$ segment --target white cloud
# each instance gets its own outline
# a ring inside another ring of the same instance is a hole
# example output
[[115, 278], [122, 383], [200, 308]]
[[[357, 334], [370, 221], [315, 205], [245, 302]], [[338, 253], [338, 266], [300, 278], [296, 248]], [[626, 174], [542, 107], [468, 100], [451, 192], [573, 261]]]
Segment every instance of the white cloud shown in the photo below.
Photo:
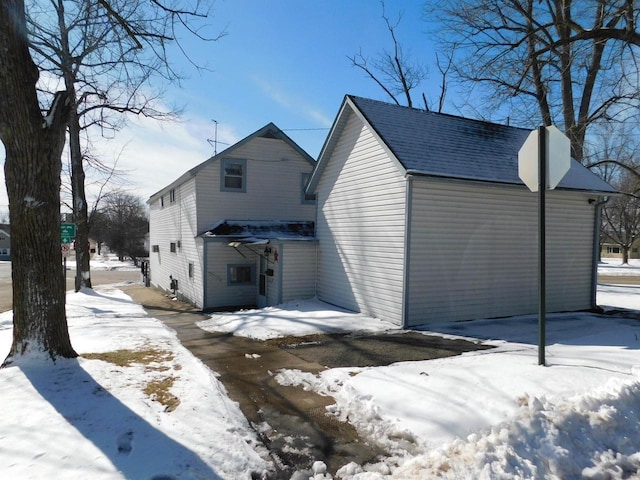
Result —
[[[126, 173], [126, 184], [122, 188], [129, 190], [146, 201], [148, 197], [176, 179], [188, 170], [204, 161], [213, 155], [214, 148], [206, 139], [214, 139], [215, 125], [210, 121], [200, 117], [187, 116], [180, 122], [164, 122], [142, 117], [132, 119], [126, 127], [115, 135], [114, 139], [93, 138], [94, 153], [107, 165], [111, 165], [117, 160], [117, 168]], [[237, 142], [240, 138], [231, 127], [218, 125], [218, 152]], [[4, 168], [0, 172], [0, 216], [9, 209], [4, 177]], [[99, 187], [95, 179], [87, 178], [87, 194], [89, 204], [94, 200], [90, 197], [96, 193]], [[3, 146], [0, 142], [0, 157], [4, 165], [5, 154]]]
[[316, 124], [318, 123], [323, 127], [331, 127], [333, 119], [326, 116], [317, 108], [308, 103], [304, 99], [290, 93], [282, 90], [275, 85], [264, 78], [255, 76], [253, 80], [258, 87], [272, 100], [293, 113], [301, 115], [310, 119]]

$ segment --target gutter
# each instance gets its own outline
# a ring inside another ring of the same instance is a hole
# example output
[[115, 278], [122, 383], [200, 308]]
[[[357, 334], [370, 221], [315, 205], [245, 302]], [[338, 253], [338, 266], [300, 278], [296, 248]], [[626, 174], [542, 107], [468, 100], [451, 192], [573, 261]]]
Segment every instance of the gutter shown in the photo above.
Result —
[[604, 196], [595, 204], [594, 215], [593, 246], [591, 290], [591, 306], [592, 310], [597, 311], [601, 310], [598, 306], [596, 297], [597, 293], [597, 281], [599, 256], [600, 240], [601, 216], [602, 208], [609, 202], [610, 198], [609, 196]]

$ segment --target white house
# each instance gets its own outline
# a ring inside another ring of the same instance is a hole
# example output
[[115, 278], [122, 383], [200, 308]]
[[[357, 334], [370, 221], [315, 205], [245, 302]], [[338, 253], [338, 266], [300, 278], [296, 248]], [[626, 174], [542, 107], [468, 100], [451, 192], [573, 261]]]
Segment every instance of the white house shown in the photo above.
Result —
[[305, 187], [316, 162], [277, 127], [271, 123], [191, 170], [149, 198], [150, 215], [150, 279], [153, 286], [169, 291], [203, 309], [210, 310], [278, 304], [289, 300], [315, 296], [316, 242], [314, 237], [315, 201], [305, 193]]
[[[530, 131], [409, 108], [352, 96], [346, 96], [318, 160], [307, 190], [316, 194], [318, 255], [317, 296], [323, 301], [388, 320], [405, 327], [432, 322], [527, 314], [537, 312], [537, 195], [530, 192], [518, 178], [517, 154]], [[599, 213], [601, 197], [614, 193], [614, 189], [573, 160], [569, 172], [555, 190], [547, 194], [547, 307], [549, 311], [570, 311], [590, 308], [594, 305]]]
[[0, 261], [7, 261], [11, 259], [11, 240], [9, 230], [9, 225], [0, 225]]

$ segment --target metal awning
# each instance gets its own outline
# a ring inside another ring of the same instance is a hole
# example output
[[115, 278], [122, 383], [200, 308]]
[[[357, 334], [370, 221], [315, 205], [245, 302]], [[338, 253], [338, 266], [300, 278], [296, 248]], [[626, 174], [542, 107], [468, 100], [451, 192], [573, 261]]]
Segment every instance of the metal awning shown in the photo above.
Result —
[[228, 247], [229, 246], [233, 248], [237, 248], [244, 245], [265, 245], [269, 243], [269, 239], [253, 237], [248, 237], [246, 238], [242, 238], [236, 239], [228, 243]]

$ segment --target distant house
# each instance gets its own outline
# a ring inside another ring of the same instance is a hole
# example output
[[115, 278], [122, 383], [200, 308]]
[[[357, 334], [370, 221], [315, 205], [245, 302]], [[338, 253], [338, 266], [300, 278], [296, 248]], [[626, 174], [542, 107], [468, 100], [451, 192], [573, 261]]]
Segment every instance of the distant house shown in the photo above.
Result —
[[[606, 258], [623, 259], [623, 248], [611, 238], [605, 236], [605, 237], [601, 244], [600, 249], [600, 253], [602, 258]], [[629, 251], [629, 259], [640, 259], [640, 240], [636, 240], [632, 245]]]
[[315, 201], [305, 193], [305, 187], [315, 164], [314, 160], [277, 127], [272, 122], [229, 148], [190, 170], [175, 181], [150, 197], [149, 266], [152, 285], [167, 290], [205, 310], [215, 310], [248, 306], [267, 306], [298, 298], [312, 297], [315, 293], [316, 243], [314, 235]]
[[7, 261], [11, 260], [11, 249], [10, 226], [8, 225], [0, 224], [0, 261]]
[[[318, 241], [317, 297], [323, 301], [388, 320], [400, 326], [413, 326], [433, 322], [528, 314], [537, 311], [537, 196], [529, 191], [518, 178], [517, 154], [530, 131], [409, 108], [352, 96], [346, 96], [318, 160], [308, 188], [317, 200], [316, 237]], [[615, 190], [574, 160], [569, 171], [557, 189], [547, 195], [547, 307], [550, 312], [589, 309], [595, 302], [595, 266], [597, 261], [599, 200]]]

